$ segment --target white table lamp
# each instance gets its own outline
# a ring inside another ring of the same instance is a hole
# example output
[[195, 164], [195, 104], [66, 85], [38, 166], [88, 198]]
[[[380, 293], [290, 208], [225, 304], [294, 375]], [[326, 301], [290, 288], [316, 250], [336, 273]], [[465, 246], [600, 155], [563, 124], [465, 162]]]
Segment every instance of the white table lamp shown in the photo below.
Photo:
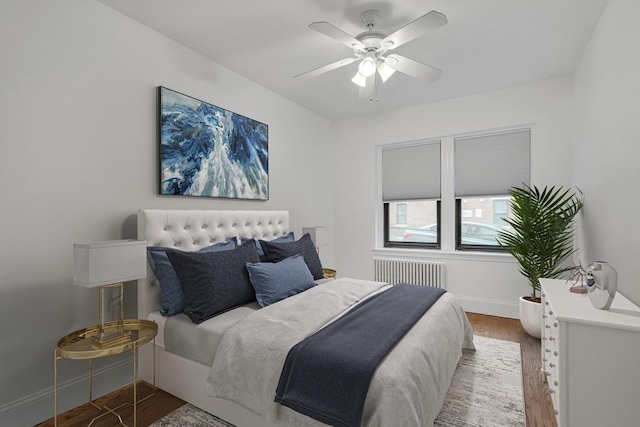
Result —
[[309, 234], [319, 254], [319, 248], [322, 246], [327, 246], [329, 243], [329, 238], [328, 227], [324, 226], [316, 226], [312, 227], [302, 227], [302, 234]]
[[[123, 282], [146, 278], [146, 242], [134, 240], [118, 240], [97, 242], [85, 244], [74, 244], [74, 261], [73, 280], [74, 284], [90, 288], [99, 287], [99, 336], [95, 337], [94, 343], [102, 348], [129, 341], [131, 336], [126, 334], [123, 329], [124, 312], [123, 297]], [[119, 289], [119, 302], [120, 308], [119, 318], [114, 328], [112, 322], [106, 327], [104, 308], [104, 291], [111, 288]]]

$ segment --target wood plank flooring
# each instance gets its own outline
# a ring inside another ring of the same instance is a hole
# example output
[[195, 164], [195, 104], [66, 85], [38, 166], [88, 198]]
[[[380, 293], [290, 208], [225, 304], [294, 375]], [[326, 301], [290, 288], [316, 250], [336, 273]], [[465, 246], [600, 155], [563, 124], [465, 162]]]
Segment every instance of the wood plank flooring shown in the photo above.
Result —
[[[540, 341], [526, 334], [517, 320], [471, 313], [467, 313], [476, 335], [521, 343], [521, 351], [526, 422], [527, 427], [557, 427], [553, 414], [552, 405], [547, 385], [540, 368]], [[157, 390], [153, 396], [138, 404], [137, 421], [138, 426], [147, 426], [183, 405], [184, 401], [161, 390]], [[87, 426], [93, 418], [100, 414], [100, 411], [88, 403], [58, 416], [58, 427]], [[96, 400], [97, 404], [114, 408], [123, 403], [132, 401], [132, 386], [126, 386]], [[95, 421], [91, 427], [113, 427], [121, 425], [114, 415], [108, 414]], [[118, 411], [122, 416], [124, 423], [130, 426], [134, 424], [132, 406], [126, 405]], [[152, 387], [143, 383], [138, 386], [139, 397], [144, 397], [152, 393]], [[52, 418], [37, 426], [49, 427], [54, 425]]]

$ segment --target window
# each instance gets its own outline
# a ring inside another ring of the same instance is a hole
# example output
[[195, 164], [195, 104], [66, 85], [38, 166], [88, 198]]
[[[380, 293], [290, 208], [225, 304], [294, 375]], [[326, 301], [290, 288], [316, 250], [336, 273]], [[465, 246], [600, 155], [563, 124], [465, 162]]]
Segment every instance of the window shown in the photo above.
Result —
[[510, 187], [519, 186], [523, 183], [530, 184], [530, 129], [464, 138], [455, 138], [454, 143], [455, 189], [456, 207], [456, 250], [502, 250], [496, 239], [499, 231], [508, 226], [504, 220], [509, 214], [509, 200], [508, 191]]
[[440, 213], [440, 141], [425, 142], [389, 147], [382, 150], [382, 191], [384, 211], [384, 245], [394, 247], [440, 247], [440, 227], [439, 223]]
[[395, 208], [396, 226], [406, 226], [407, 224], [407, 203], [398, 203], [394, 205]]
[[492, 198], [493, 216], [493, 223], [498, 224], [505, 227], [506, 223], [503, 221], [508, 218], [508, 214], [510, 199], [509, 197], [505, 197], [501, 198]]
[[419, 201], [396, 202], [384, 203], [385, 218], [393, 218], [397, 216], [399, 211], [404, 209], [406, 221], [404, 224], [390, 224], [386, 227], [385, 246], [394, 247], [411, 247], [418, 246], [433, 247], [437, 248], [440, 244], [440, 232], [439, 227], [440, 203], [436, 200], [417, 200]]
[[[507, 216], [509, 196], [494, 198], [490, 197], [472, 198], [464, 198], [456, 200], [456, 211], [460, 213], [461, 217], [459, 221], [456, 221], [456, 248], [463, 249], [495, 250], [500, 248], [497, 242], [497, 236], [499, 231], [508, 227], [508, 225], [504, 220]], [[500, 209], [505, 209], [504, 214], [499, 213]], [[469, 213], [473, 213], [473, 215], [466, 215]]]
[[531, 128], [516, 128], [497, 132], [460, 136], [449, 136], [434, 140], [380, 146], [378, 153], [381, 200], [376, 237], [377, 244], [386, 247], [441, 249], [448, 252], [459, 250], [502, 251], [496, 239], [498, 232], [508, 226], [505, 219], [509, 217], [509, 188], [530, 183], [530, 160]]

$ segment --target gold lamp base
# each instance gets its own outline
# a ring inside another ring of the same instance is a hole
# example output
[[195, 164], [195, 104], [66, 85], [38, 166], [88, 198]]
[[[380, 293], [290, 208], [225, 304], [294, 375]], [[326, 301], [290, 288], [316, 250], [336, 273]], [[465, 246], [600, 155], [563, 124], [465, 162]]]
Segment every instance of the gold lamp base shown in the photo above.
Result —
[[[123, 290], [123, 283], [115, 283], [117, 284], [104, 285], [100, 286], [99, 299], [99, 332], [92, 340], [92, 345], [98, 348], [106, 348], [123, 344], [131, 341], [131, 331], [124, 330], [123, 325], [123, 318], [124, 314], [123, 299], [124, 295]], [[118, 291], [119, 313], [119, 319], [115, 327], [111, 325], [105, 329], [104, 325], [106, 324], [105, 317], [105, 298], [104, 294], [106, 290], [114, 288]]]
[[131, 341], [131, 331], [118, 331], [97, 336], [93, 336], [92, 345], [98, 348], [106, 348], [123, 344]]

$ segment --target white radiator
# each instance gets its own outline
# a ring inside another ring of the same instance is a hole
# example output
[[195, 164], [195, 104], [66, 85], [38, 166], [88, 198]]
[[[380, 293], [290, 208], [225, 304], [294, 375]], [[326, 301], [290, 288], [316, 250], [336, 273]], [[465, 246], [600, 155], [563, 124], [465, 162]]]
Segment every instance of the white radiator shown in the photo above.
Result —
[[394, 258], [374, 257], [374, 280], [379, 281], [386, 282], [394, 285], [400, 283], [409, 283], [418, 285], [445, 288], [445, 263], [437, 261], [413, 259]]

